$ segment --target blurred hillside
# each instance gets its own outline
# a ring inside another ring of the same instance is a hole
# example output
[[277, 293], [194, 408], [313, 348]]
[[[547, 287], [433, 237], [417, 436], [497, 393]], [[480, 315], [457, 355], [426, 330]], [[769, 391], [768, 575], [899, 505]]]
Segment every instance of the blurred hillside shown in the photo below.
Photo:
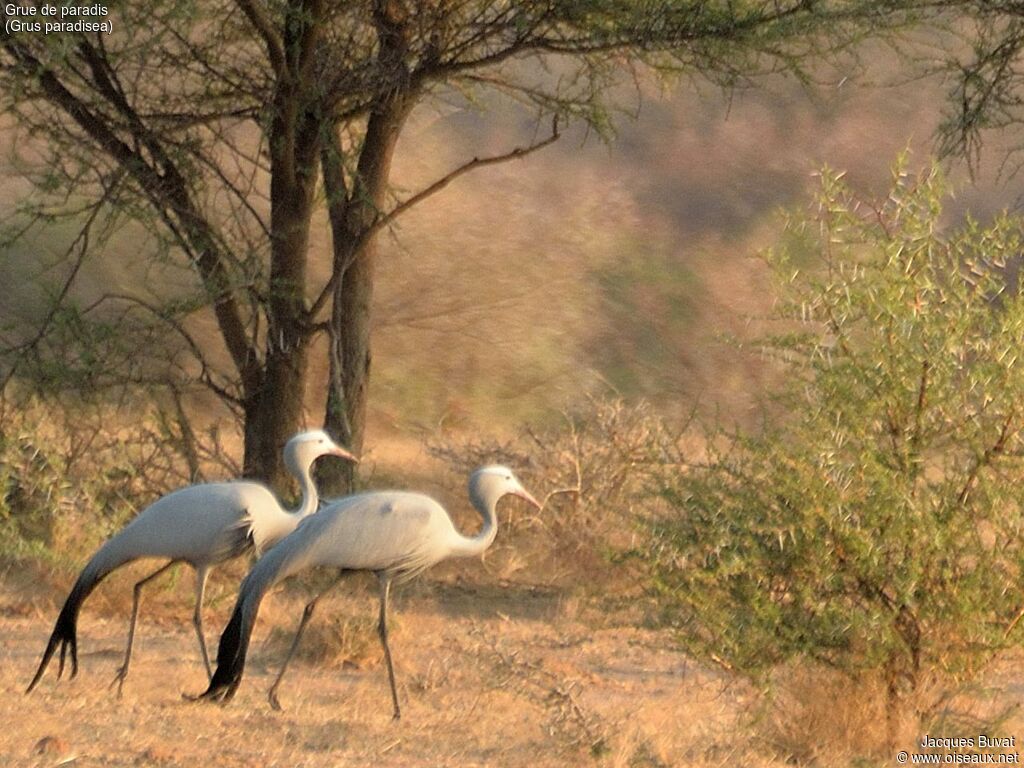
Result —
[[[696, 94], [687, 86], [665, 95], [645, 93], [638, 120], [622, 119], [618, 139], [610, 147], [574, 134], [528, 159], [464, 178], [407, 218], [387, 248], [379, 311], [376, 399], [379, 414], [397, 423], [458, 417], [499, 422], [557, 407], [581, 388], [611, 385], [627, 396], [645, 396], [666, 409], [688, 409], [695, 397], [742, 420], [756, 415], [768, 376], [757, 356], [740, 354], [721, 337], [745, 334], [772, 298], [757, 253], [779, 241], [785, 213], [812, 205], [813, 174], [824, 165], [846, 170], [853, 185], [880, 192], [887, 187], [891, 163], [900, 151], [910, 148], [916, 163], [928, 162], [945, 95], [938, 81], [892, 85], [893, 76], [884, 74], [864, 86], [844, 83], [811, 91], [779, 80], [765, 90]], [[402, 148], [401, 179], [424, 179], [463, 158], [503, 146], [488, 122], [458, 113], [418, 125]], [[982, 219], [1018, 204], [1024, 178], [999, 178], [1001, 154], [993, 145], [971, 180], [963, 163], [950, 165], [950, 174], [959, 192], [957, 217], [967, 211]]]
[[[941, 82], [915, 82], [896, 86], [885, 72], [855, 86], [836, 75], [812, 92], [781, 79], [761, 90], [699, 93], [687, 82], [663, 94], [652, 88], [638, 96], [639, 117], [622, 117], [613, 144], [570, 131], [557, 144], [522, 160], [469, 174], [409, 213], [384, 240], [379, 271], [370, 436], [449, 428], [483, 428], [493, 433], [556, 410], [581, 393], [611, 386], [627, 397], [646, 397], [668, 412], [689, 410], [695, 398], [742, 421], [756, 417], [771, 376], [756, 355], [740, 353], [721, 337], [745, 334], [772, 298], [756, 252], [778, 241], [785, 211], [809, 205], [814, 172], [825, 165], [847, 170], [854, 185], [881, 191], [896, 153], [911, 147], [915, 162], [926, 163], [945, 97]], [[528, 143], [532, 126], [515, 114], [452, 109], [440, 114], [418, 114], [398, 149], [398, 194], [404, 197], [468, 159]], [[70, 234], [58, 228], [48, 233], [53, 243], [37, 240], [0, 260], [0, 279], [13, 288], [0, 299], [4, 326], [32, 325], [67, 270], [58, 264]], [[87, 263], [78, 279], [77, 299], [86, 304], [106, 289], [162, 295], [189, 276], [144, 266], [145, 237], [135, 231], [116, 240], [103, 259]], [[1003, 208], [1016, 206], [1024, 179], [999, 179], [999, 152], [991, 150], [971, 182], [963, 165], [952, 165], [961, 207], [982, 219]], [[309, 393], [309, 423], [321, 419], [325, 372], [323, 354], [313, 354], [314, 382]], [[329, 261], [329, 229], [321, 219], [312, 244], [322, 271]], [[22, 190], [10, 183], [0, 193], [0, 204], [13, 206]]]

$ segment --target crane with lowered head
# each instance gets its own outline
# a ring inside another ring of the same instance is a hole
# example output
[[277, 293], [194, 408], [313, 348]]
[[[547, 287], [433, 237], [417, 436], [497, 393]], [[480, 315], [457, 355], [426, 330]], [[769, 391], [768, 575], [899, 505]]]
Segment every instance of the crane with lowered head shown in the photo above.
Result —
[[284, 447], [285, 464], [300, 483], [301, 499], [297, 510], [287, 511], [265, 485], [254, 481], [231, 481], [198, 484], [179, 489], [158, 499], [103, 545], [86, 564], [63, 605], [38, 668], [25, 693], [31, 692], [37, 686], [57, 648], [60, 652], [57, 678], [62, 678], [66, 656], [70, 650], [71, 679], [77, 674], [77, 621], [82, 604], [104, 577], [123, 565], [142, 558], [166, 558], [168, 562], [135, 584], [125, 657], [111, 684], [117, 683], [119, 697], [129, 670], [142, 587], [177, 563], [186, 562], [196, 571], [194, 625], [208, 678], [212, 676], [202, 623], [202, 606], [207, 579], [212, 567], [240, 556], [252, 549], [259, 556], [294, 530], [300, 521], [317, 511], [320, 500], [309, 469], [320, 456], [333, 455], [355, 462], [359, 459], [337, 444], [322, 430], [311, 430], [294, 435]]
[[542, 505], [523, 487], [506, 466], [491, 466], [476, 470], [469, 479], [469, 498], [484, 520], [478, 535], [468, 537], [458, 532], [444, 508], [428, 495], [399, 491], [377, 491], [358, 494], [333, 501], [313, 517], [308, 519], [257, 563], [244, 579], [230, 620], [220, 639], [216, 670], [207, 690], [195, 698], [225, 702], [233, 697], [241, 681], [249, 643], [261, 601], [270, 587], [289, 576], [318, 565], [338, 570], [338, 579], [306, 605], [290, 650], [268, 696], [272, 708], [281, 709], [276, 693], [305, 628], [321, 596], [349, 572], [366, 571], [376, 574], [379, 584], [378, 634], [384, 651], [392, 698], [394, 720], [401, 716], [387, 632], [387, 612], [391, 582], [407, 580], [448, 557], [469, 557], [482, 554], [492, 543], [497, 532], [496, 505], [504, 495], [516, 495], [540, 509]]

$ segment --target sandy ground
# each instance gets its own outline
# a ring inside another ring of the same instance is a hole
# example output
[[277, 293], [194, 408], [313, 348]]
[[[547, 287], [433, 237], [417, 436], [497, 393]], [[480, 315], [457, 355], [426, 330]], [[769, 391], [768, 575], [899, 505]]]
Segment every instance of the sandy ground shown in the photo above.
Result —
[[[234, 701], [225, 706], [183, 700], [206, 686], [191, 623], [189, 572], [151, 590], [144, 601], [131, 674], [121, 700], [109, 686], [123, 653], [133, 571], [104, 583], [84, 608], [79, 635], [81, 673], [72, 681], [56, 681], [54, 664], [34, 694], [22, 694], [42, 652], [63, 592], [45, 584], [0, 582], [0, 766], [511, 766], [663, 766], [783, 768], [786, 738], [817, 755], [819, 766], [893, 766], [893, 760], [852, 761], [839, 758], [825, 741], [849, 739], [850, 731], [872, 727], [845, 688], [822, 690], [816, 683], [797, 690], [795, 706], [811, 705], [781, 732], [782, 750], [766, 747], [764, 727], [752, 726], [761, 701], [752, 690], [719, 671], [703, 668], [676, 651], [667, 633], [637, 627], [636, 615], [556, 591], [501, 583], [480, 584], [454, 571], [397, 588], [391, 632], [404, 719], [393, 723], [387, 681], [375, 632], [376, 602], [373, 581], [356, 579], [323, 600], [279, 694], [285, 711], [273, 712], [265, 698], [313, 584], [292, 584], [269, 595], [261, 610], [245, 678]], [[1017, 654], [993, 666], [988, 681], [961, 710], [969, 716], [946, 721], [947, 735], [963, 735], [997, 709], [1007, 714], [998, 731], [1024, 737], [1022, 655]], [[206, 622], [212, 652], [232, 606], [236, 574], [221, 574], [212, 584]]]
[[[261, 614], [245, 679], [235, 699], [227, 706], [186, 702], [181, 694], [202, 691], [205, 682], [187, 606], [188, 579], [173, 588], [156, 589], [144, 604], [132, 670], [120, 701], [108, 686], [123, 651], [128, 611], [84, 609], [79, 636], [81, 670], [75, 681], [56, 681], [52, 668], [33, 695], [22, 695], [48, 637], [55, 607], [7, 586], [0, 593], [0, 765], [153, 766], [399, 766], [730, 765], [730, 735], [746, 694], [673, 651], [666, 635], [628, 627], [595, 628], [573, 602], [546, 590], [421, 582], [398, 589], [391, 635], [404, 718], [394, 724], [385, 674], [373, 629], [374, 597], [368, 585], [356, 583], [348, 592], [321, 602], [303, 657], [295, 662], [280, 692], [285, 712], [272, 712], [265, 696], [302, 608], [299, 594], [271, 594]], [[213, 646], [232, 603], [225, 583], [207, 621]]]

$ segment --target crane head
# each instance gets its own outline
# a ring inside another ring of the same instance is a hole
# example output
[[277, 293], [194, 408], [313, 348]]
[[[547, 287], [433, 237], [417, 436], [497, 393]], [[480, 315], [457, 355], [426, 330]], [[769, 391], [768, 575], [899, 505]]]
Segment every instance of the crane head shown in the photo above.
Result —
[[356, 463], [360, 460], [349, 451], [338, 445], [325, 431], [318, 429], [298, 433], [290, 439], [284, 449], [286, 461], [292, 461], [297, 466], [308, 466], [320, 456], [333, 455]]
[[522, 498], [539, 510], [543, 506], [522, 485], [514, 475], [511, 470], [504, 466], [498, 465], [493, 465], [476, 470], [471, 477], [470, 482], [471, 486], [484, 484], [489, 486], [489, 490], [494, 496], [495, 500], [505, 495], [513, 495]]

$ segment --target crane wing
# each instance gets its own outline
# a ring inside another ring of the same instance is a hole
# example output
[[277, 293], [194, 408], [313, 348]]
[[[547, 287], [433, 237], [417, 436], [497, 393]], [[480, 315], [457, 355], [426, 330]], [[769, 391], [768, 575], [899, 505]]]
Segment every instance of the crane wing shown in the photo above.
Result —
[[394, 491], [377, 491], [341, 499], [326, 507], [309, 520], [310, 535], [316, 538], [315, 557], [319, 564], [358, 570], [405, 572], [421, 570], [445, 557], [454, 529], [447, 514], [435, 500], [422, 494]]

